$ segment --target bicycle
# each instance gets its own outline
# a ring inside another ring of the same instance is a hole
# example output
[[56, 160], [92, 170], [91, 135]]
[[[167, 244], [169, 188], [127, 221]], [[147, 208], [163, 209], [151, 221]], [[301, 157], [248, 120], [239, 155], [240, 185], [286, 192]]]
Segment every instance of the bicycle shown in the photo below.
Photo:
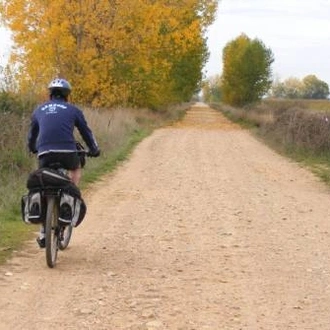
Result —
[[[81, 204], [77, 211], [77, 205], [78, 201], [73, 201], [75, 197], [71, 196], [72, 202], [76, 204], [70, 207], [70, 211], [73, 207], [73, 212], [68, 215], [64, 214], [65, 220], [61, 212], [62, 207], [61, 202], [66, 191], [66, 187], [60, 187], [45, 187], [43, 192], [46, 208], [46, 216], [44, 224], [45, 228], [45, 242], [46, 260], [48, 267], [53, 268], [56, 263], [58, 250], [65, 250], [69, 245], [72, 235], [73, 227], [77, 225], [78, 218], [77, 213], [80, 213]], [[48, 168], [55, 170], [62, 176], [67, 176], [67, 171], [59, 166], [59, 164], [51, 164]], [[79, 150], [78, 153], [82, 156], [88, 156], [89, 154], [84, 150]], [[67, 198], [70, 198], [70, 195], [66, 195]], [[68, 209], [66, 209], [67, 213]]]
[[[79, 189], [75, 186], [67, 175], [67, 170], [63, 169], [59, 163], [51, 164], [46, 168], [39, 169], [30, 174], [28, 181], [27, 186], [30, 191], [28, 195], [22, 197], [22, 207], [23, 221], [27, 223], [40, 224], [44, 226], [45, 230], [45, 246], [46, 262], [49, 268], [55, 267], [57, 259], [58, 250], [65, 250], [68, 246], [71, 239], [73, 228], [80, 224], [86, 212], [86, 206], [81, 198]], [[83, 156], [89, 156], [88, 152], [84, 150], [79, 150], [78, 153]]]

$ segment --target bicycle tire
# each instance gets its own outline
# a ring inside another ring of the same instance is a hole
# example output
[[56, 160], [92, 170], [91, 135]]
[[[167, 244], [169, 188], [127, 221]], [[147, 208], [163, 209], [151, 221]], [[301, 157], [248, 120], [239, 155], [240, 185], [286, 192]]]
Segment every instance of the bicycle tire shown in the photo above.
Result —
[[45, 246], [46, 254], [46, 259], [48, 267], [52, 268], [55, 266], [57, 257], [58, 247], [58, 240], [59, 236], [58, 229], [58, 212], [59, 214], [57, 203], [56, 205], [56, 200], [55, 196], [47, 196], [47, 210], [45, 226], [45, 232], [46, 248]]
[[[66, 249], [69, 244], [71, 237], [73, 229], [72, 225], [69, 225], [61, 227], [60, 231], [60, 240], [59, 238], [58, 245], [59, 249], [62, 250]], [[62, 231], [63, 229], [63, 232], [61, 232]]]

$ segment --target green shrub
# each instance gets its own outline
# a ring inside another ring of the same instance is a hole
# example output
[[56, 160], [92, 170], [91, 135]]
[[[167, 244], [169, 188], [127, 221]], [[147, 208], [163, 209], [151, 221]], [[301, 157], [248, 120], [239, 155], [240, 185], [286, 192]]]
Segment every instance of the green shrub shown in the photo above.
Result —
[[25, 112], [26, 112], [30, 113], [37, 103], [36, 99], [26, 96], [15, 94], [11, 92], [6, 91], [2, 90], [4, 91], [0, 91], [0, 113], [10, 113], [21, 114]]

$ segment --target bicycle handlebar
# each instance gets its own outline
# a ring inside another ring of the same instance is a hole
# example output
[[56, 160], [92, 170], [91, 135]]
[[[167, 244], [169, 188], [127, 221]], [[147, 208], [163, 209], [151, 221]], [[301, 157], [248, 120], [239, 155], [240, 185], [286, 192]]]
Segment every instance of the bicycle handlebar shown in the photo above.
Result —
[[89, 157], [98, 157], [100, 154], [100, 150], [97, 150], [97, 152], [95, 154], [90, 152], [90, 150], [85, 150], [82, 144], [78, 141], [76, 141], [77, 151], [78, 154]]
[[87, 156], [88, 157], [98, 157], [100, 154], [100, 152], [99, 152], [96, 154], [91, 153], [88, 149], [88, 151], [84, 150], [78, 150], [77, 153], [83, 155]]

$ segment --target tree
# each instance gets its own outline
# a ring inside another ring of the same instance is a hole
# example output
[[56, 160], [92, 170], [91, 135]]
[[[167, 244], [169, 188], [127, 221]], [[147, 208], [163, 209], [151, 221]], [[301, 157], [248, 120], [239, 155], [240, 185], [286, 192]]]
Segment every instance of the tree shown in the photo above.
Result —
[[271, 89], [271, 96], [278, 98], [298, 99], [303, 97], [303, 90], [304, 86], [300, 79], [294, 77], [290, 77], [283, 82], [278, 81], [274, 83]]
[[328, 97], [329, 93], [329, 87], [327, 83], [318, 79], [315, 75], [309, 75], [303, 78], [303, 82], [304, 85], [303, 90], [303, 98], [308, 99], [325, 99]]
[[273, 82], [269, 91], [269, 96], [275, 98], [285, 98], [286, 96], [286, 90], [283, 82], [281, 82], [279, 78], [276, 78]]
[[251, 40], [244, 34], [241, 35], [226, 45], [223, 52], [223, 99], [226, 103], [237, 106], [240, 106], [260, 100], [270, 88], [272, 82], [271, 77], [271, 65], [274, 60], [272, 51], [268, 48], [258, 39]]
[[205, 37], [205, 28], [213, 22], [218, 0], [183, 0], [179, 2], [172, 0], [128, 0], [124, 1], [114, 0], [3, 0], [0, 6], [0, 16], [12, 32], [16, 47], [11, 58], [11, 64], [20, 66], [16, 78], [22, 91], [31, 90], [36, 93], [43, 89], [54, 76], [63, 76], [72, 82], [74, 87], [72, 98], [78, 102], [98, 106], [108, 106], [116, 104], [126, 104], [140, 106], [156, 107], [173, 102], [178, 102], [189, 99], [200, 86], [202, 68], [208, 56]]
[[329, 94], [329, 88], [328, 84], [323, 81], [319, 80], [315, 75], [307, 75], [303, 80], [293, 77], [291, 77], [281, 82], [278, 80], [274, 82], [271, 88], [270, 96], [277, 98], [302, 99], [326, 99]]
[[212, 77], [211, 77], [204, 82], [203, 87], [203, 99], [207, 102], [220, 102], [222, 97], [222, 79], [220, 75], [216, 75]]

